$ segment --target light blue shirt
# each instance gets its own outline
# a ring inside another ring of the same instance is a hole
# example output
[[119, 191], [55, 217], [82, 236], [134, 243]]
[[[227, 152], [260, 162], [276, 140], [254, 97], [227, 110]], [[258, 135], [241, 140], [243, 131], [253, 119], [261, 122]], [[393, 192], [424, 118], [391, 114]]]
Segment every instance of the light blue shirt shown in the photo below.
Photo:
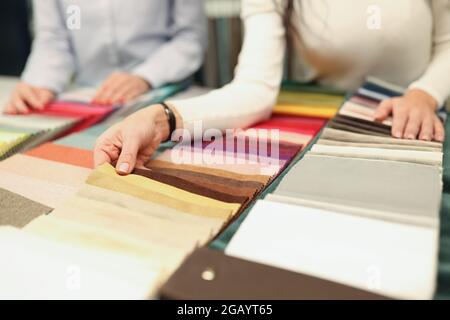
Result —
[[207, 36], [206, 23], [203, 0], [34, 0], [35, 38], [32, 51], [21, 79], [32, 85], [61, 92], [73, 79], [78, 86], [97, 86], [115, 71], [129, 72], [142, 77], [155, 87], [187, 78], [199, 68], [203, 60]]

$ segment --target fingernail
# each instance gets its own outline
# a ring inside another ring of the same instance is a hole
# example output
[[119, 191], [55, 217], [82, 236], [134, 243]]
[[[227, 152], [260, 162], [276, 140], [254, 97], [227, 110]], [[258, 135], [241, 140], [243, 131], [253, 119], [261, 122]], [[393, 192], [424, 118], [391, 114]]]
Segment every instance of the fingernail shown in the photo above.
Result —
[[130, 167], [128, 163], [123, 163], [119, 165], [118, 171], [121, 173], [128, 173], [129, 167]]
[[401, 138], [402, 135], [401, 132], [395, 132], [394, 135], [394, 137], [399, 138]]
[[408, 134], [407, 139], [413, 140], [416, 138], [412, 135], [409, 135]]
[[428, 141], [430, 141], [430, 137], [426, 136], [423, 136], [422, 138], [421, 136], [421, 140]]

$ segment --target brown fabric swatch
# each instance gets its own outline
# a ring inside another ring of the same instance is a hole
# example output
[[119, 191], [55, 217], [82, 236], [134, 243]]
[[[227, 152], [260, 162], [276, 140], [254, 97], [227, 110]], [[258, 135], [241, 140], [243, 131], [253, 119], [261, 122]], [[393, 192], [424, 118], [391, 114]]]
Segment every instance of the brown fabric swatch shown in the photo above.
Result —
[[11, 226], [19, 228], [22, 228], [38, 217], [50, 213], [53, 209], [6, 190], [0, 188], [0, 226]]
[[178, 188], [184, 190], [200, 195], [221, 201], [229, 203], [242, 203], [240, 204], [247, 203], [248, 197], [244, 196], [239, 196], [228, 194], [223, 192], [208, 188], [194, 182], [177, 177], [169, 175], [163, 173], [150, 170], [135, 169], [134, 174], [146, 177]]
[[223, 177], [236, 180], [243, 181], [250, 181], [262, 183], [264, 186], [270, 181], [271, 177], [263, 175], [248, 175], [238, 174], [233, 172], [222, 170], [210, 168], [206, 168], [199, 166], [172, 163], [165, 161], [156, 160], [152, 160], [146, 164], [146, 168], [152, 168], [154, 167], [165, 168], [183, 170], [192, 172], [203, 173], [207, 173], [214, 176]]
[[328, 124], [329, 128], [341, 130], [356, 133], [368, 135], [383, 137], [387, 137], [392, 135], [388, 135], [383, 133], [375, 132], [371, 130], [364, 129], [355, 127], [355, 126], [344, 124], [336, 122], [332, 119]]
[[[234, 190], [239, 189], [240, 194], [242, 194], [241, 190], [260, 190], [264, 188], [264, 184], [260, 182], [252, 181], [235, 180], [235, 179], [223, 177], [215, 175], [185, 170], [174, 169], [168, 168], [163, 168], [152, 166], [148, 166], [148, 168], [154, 171], [163, 173], [174, 176], [179, 177], [183, 179], [193, 179], [193, 181], [203, 182], [208, 183], [213, 185], [228, 186]], [[244, 191], [246, 195], [246, 191]]]
[[163, 286], [160, 292], [161, 299], [188, 300], [324, 300], [331, 299], [380, 300], [388, 299], [376, 294], [318, 278], [288, 271], [228, 256], [221, 252], [205, 248], [200, 248], [184, 261], [180, 267]]
[[391, 127], [380, 123], [369, 121], [341, 115], [336, 115], [330, 122], [344, 125], [351, 126], [355, 128], [369, 131], [390, 136], [391, 134]]

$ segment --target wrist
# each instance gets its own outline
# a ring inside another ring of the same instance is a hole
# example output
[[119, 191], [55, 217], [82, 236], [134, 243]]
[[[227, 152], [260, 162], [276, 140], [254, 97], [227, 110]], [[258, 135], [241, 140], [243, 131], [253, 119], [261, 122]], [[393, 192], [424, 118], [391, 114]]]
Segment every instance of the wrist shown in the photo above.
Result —
[[437, 101], [436, 100], [436, 99], [426, 92], [420, 89], [412, 89], [407, 92], [408, 96], [416, 100], [422, 101], [424, 105], [425, 105], [434, 110], [437, 110], [439, 106]]
[[172, 133], [172, 129], [178, 129], [182, 128], [182, 120], [179, 114], [175, 108], [170, 104], [166, 103], [167, 107], [172, 111], [175, 118], [175, 124], [174, 128], [171, 128], [170, 121], [169, 117], [165, 110], [164, 106], [162, 104], [154, 105], [149, 108], [150, 113], [155, 125], [156, 132], [160, 134], [161, 141], [165, 141], [170, 140], [170, 136]]

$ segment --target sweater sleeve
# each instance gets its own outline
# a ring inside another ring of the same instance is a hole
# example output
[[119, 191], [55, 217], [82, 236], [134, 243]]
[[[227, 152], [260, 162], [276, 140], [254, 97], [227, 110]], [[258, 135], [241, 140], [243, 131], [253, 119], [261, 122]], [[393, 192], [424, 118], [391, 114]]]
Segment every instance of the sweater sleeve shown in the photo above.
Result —
[[245, 37], [234, 79], [231, 83], [222, 88], [199, 97], [173, 102], [173, 104], [183, 119], [183, 127], [193, 133], [194, 123], [201, 121], [203, 130], [213, 128], [221, 130], [247, 127], [270, 116], [272, 108], [276, 100], [281, 82], [283, 69], [283, 62], [285, 51], [285, 33], [282, 16], [282, 10], [275, 1], [259, 0], [245, 0], [242, 6], [242, 16], [245, 26]]
[[450, 11], [450, 2], [446, 0], [432, 0], [431, 5], [432, 5], [434, 25], [433, 46], [433, 55], [428, 67], [422, 77], [420, 78], [409, 86], [410, 89], [420, 89], [426, 92], [437, 100], [439, 107], [443, 105], [445, 101], [450, 95]]

